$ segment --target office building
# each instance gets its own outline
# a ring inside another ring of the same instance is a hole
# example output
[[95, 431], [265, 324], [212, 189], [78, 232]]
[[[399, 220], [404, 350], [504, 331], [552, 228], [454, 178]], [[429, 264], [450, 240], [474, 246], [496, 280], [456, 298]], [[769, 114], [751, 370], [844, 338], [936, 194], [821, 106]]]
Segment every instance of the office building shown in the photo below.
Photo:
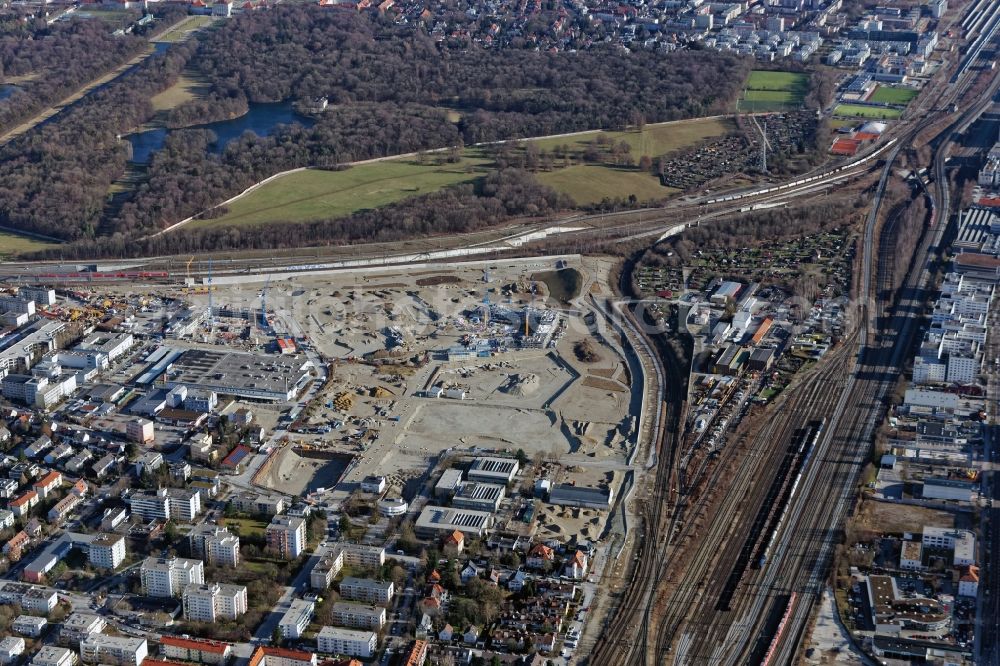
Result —
[[443, 533], [451, 533], [457, 530], [463, 533], [467, 537], [482, 537], [487, 534], [493, 523], [493, 518], [491, 513], [466, 509], [450, 508], [431, 505], [426, 505], [421, 512], [415, 524], [415, 530], [418, 536], [425, 538], [432, 538]]

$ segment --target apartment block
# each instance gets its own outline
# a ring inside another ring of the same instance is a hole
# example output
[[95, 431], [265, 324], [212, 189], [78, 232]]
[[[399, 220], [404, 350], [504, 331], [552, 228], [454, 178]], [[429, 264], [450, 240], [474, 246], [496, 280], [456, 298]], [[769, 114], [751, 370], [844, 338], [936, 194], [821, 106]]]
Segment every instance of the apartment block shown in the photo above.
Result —
[[386, 609], [379, 606], [340, 602], [335, 602], [332, 608], [331, 618], [335, 625], [354, 628], [377, 630], [384, 626], [386, 622]]
[[234, 620], [247, 611], [247, 588], [242, 585], [219, 583], [209, 584], [192, 584], [185, 587], [183, 591], [183, 611], [185, 619], [204, 622], [215, 622], [219, 620]]
[[164, 635], [160, 639], [161, 650], [164, 656], [170, 659], [214, 665], [227, 663], [232, 654], [232, 645], [224, 642]]
[[204, 566], [201, 560], [182, 558], [160, 558], [148, 557], [142, 564], [140, 570], [141, 584], [147, 595], [158, 597], [172, 597], [180, 595], [187, 585], [204, 583]]
[[282, 558], [291, 560], [299, 556], [306, 547], [306, 521], [300, 517], [279, 515], [274, 517], [266, 530], [266, 536], [267, 546], [272, 549]]
[[313, 602], [300, 599], [295, 599], [291, 603], [289, 608], [279, 622], [279, 630], [283, 639], [298, 639], [308, 626], [312, 619], [316, 605]]
[[85, 638], [80, 644], [80, 651], [81, 659], [84, 663], [117, 666], [140, 666], [148, 653], [148, 647], [146, 639], [100, 634], [95, 634]]
[[351, 577], [345, 577], [340, 584], [340, 594], [345, 599], [360, 601], [372, 604], [387, 604], [392, 600], [394, 593], [394, 586], [391, 580], [383, 582], [374, 580]]
[[103, 533], [96, 536], [90, 544], [88, 555], [88, 562], [96, 568], [113, 570], [118, 567], [124, 560], [126, 556], [126, 547], [124, 535], [112, 533]]
[[208, 564], [233, 567], [237, 566], [240, 560], [240, 540], [238, 536], [231, 533], [226, 528], [222, 528], [211, 525], [200, 525], [193, 529], [188, 538], [190, 551], [194, 557], [200, 557]]
[[320, 653], [327, 654], [338, 654], [367, 659], [374, 656], [377, 645], [377, 636], [374, 632], [346, 629], [338, 627], [324, 626], [317, 635], [317, 646]]
[[156, 491], [134, 491], [125, 498], [128, 503], [133, 514], [145, 520], [168, 520], [172, 519], [191, 523], [201, 511], [200, 495], [197, 491], [185, 489], [161, 488]]

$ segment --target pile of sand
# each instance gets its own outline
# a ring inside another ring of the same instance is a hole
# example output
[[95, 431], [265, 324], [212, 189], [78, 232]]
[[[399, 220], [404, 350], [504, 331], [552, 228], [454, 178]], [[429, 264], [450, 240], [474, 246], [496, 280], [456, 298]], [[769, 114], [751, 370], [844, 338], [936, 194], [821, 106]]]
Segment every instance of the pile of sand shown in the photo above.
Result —
[[516, 374], [511, 376], [502, 390], [516, 397], [524, 397], [529, 396], [537, 392], [540, 386], [540, 379], [536, 374], [530, 373], [524, 374]]

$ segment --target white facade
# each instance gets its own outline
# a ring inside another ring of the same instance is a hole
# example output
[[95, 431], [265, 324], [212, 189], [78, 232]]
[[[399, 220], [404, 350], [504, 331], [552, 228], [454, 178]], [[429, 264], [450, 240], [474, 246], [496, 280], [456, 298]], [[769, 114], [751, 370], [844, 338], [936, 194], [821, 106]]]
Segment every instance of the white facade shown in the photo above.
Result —
[[100, 634], [94, 634], [84, 639], [80, 644], [81, 659], [84, 663], [97, 664], [108, 664], [114, 666], [140, 666], [148, 653], [148, 647], [146, 639], [115, 636]]
[[150, 557], [145, 560], [141, 566], [140, 571], [141, 583], [147, 595], [157, 597], [171, 597], [180, 595], [187, 585], [204, 583], [204, 566], [201, 560], [182, 558], [156, 558]]
[[13, 662], [18, 659], [25, 649], [25, 642], [23, 638], [10, 636], [0, 641], [0, 664], [8, 664]]
[[77, 659], [76, 654], [68, 649], [60, 647], [45, 645], [36, 654], [30, 662], [31, 666], [71, 666], [76, 663]]
[[118, 534], [100, 534], [90, 544], [88, 555], [88, 560], [93, 567], [104, 569], [115, 569], [124, 561], [126, 554], [125, 536]]
[[10, 628], [15, 632], [22, 635], [30, 637], [37, 637], [41, 635], [48, 623], [46, 618], [25, 615], [17, 616]]
[[247, 609], [247, 588], [242, 585], [213, 583], [211, 584], [194, 584], [186, 586], [183, 591], [183, 610], [185, 619], [204, 622], [215, 622], [222, 619], [229, 620], [234, 620], [245, 613]]
[[347, 629], [336, 627], [324, 626], [317, 635], [317, 646], [320, 653], [335, 655], [344, 655], [356, 657], [367, 658], [374, 656], [377, 645], [377, 635], [373, 632]]
[[379, 630], [386, 622], [386, 609], [379, 606], [366, 605], [342, 602], [333, 603], [331, 618], [336, 625], [353, 628]]
[[299, 599], [295, 599], [291, 603], [289, 608], [279, 622], [279, 630], [283, 639], [298, 639], [309, 625], [314, 613], [315, 606], [314, 602]]
[[343, 598], [375, 604], [387, 604], [392, 600], [394, 593], [394, 586], [392, 581], [381, 582], [369, 579], [346, 577], [340, 582], [340, 593]]

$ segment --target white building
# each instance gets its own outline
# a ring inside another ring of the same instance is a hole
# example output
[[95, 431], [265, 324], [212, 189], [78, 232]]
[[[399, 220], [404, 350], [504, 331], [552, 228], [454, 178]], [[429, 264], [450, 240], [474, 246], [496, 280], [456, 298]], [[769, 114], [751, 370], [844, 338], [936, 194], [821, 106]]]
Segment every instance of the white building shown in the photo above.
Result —
[[141, 583], [147, 595], [157, 597], [172, 597], [180, 595], [189, 584], [204, 584], [204, 566], [201, 560], [182, 558], [160, 558], [148, 557], [142, 564], [140, 570]]
[[0, 664], [9, 664], [15, 662], [25, 650], [25, 642], [23, 638], [19, 637], [10, 636], [0, 641]]
[[298, 639], [308, 626], [312, 619], [316, 605], [312, 602], [300, 599], [296, 599], [291, 602], [289, 609], [285, 613], [279, 622], [279, 628], [282, 638], [287, 639]]
[[240, 540], [238, 536], [231, 533], [227, 529], [211, 525], [202, 525], [194, 527], [188, 537], [191, 552], [194, 556], [203, 558], [206, 563], [232, 567], [237, 566], [240, 560]]
[[178, 520], [191, 523], [201, 511], [200, 493], [194, 490], [171, 488], [161, 488], [156, 491], [133, 491], [125, 498], [133, 514], [145, 520]]
[[118, 666], [140, 666], [148, 653], [148, 648], [146, 639], [100, 634], [95, 634], [85, 638], [80, 644], [80, 650], [81, 660], [85, 663]]
[[392, 581], [385, 582], [353, 577], [345, 577], [340, 584], [340, 593], [343, 598], [352, 600], [361, 601], [372, 604], [387, 604], [392, 600], [394, 593], [394, 586]]
[[88, 562], [96, 568], [112, 570], [118, 567], [124, 560], [126, 556], [126, 547], [124, 535], [113, 533], [103, 533], [96, 536], [90, 544], [88, 555]]
[[76, 654], [67, 648], [45, 645], [37, 652], [30, 662], [31, 666], [72, 666], [77, 662], [77, 658]]
[[335, 655], [344, 655], [366, 659], [374, 656], [377, 645], [377, 637], [375, 632], [346, 629], [338, 627], [324, 626], [317, 635], [317, 646], [320, 653]]
[[903, 541], [901, 545], [901, 550], [899, 568], [906, 570], [920, 570], [923, 568], [922, 557], [922, 546], [921, 542], [913, 541]]
[[183, 611], [185, 619], [213, 623], [221, 619], [234, 620], [247, 611], [247, 588], [242, 585], [218, 583], [209, 584], [192, 584], [185, 587], [183, 591]]
[[335, 625], [354, 628], [377, 630], [382, 628], [386, 622], [386, 609], [379, 606], [342, 602], [337, 602], [332, 605], [331, 618]]
[[46, 618], [26, 615], [19, 615], [10, 626], [13, 631], [24, 636], [33, 637], [40, 637], [48, 623]]
[[925, 526], [922, 535], [922, 543], [925, 548], [933, 548], [953, 551], [953, 565], [957, 567], [975, 565], [975, 537], [971, 531]]
[[291, 560], [296, 558], [305, 550], [306, 540], [306, 522], [302, 517], [276, 515], [266, 529], [266, 538], [267, 546], [272, 549], [282, 558]]

